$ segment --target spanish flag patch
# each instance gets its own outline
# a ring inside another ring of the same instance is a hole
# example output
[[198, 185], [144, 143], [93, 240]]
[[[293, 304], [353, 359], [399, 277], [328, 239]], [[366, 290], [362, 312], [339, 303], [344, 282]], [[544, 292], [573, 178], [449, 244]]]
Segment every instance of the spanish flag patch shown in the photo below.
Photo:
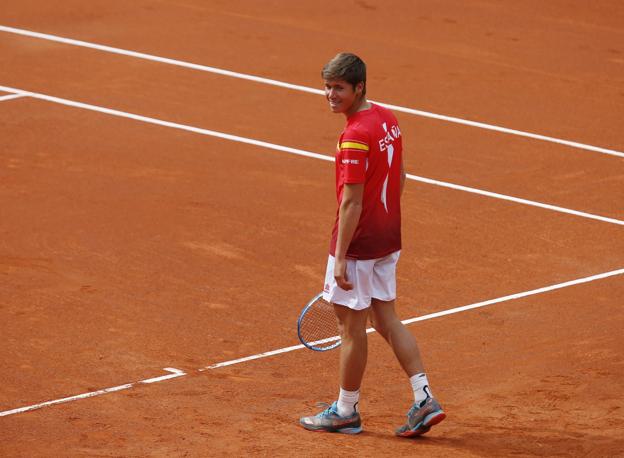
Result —
[[340, 143], [340, 149], [343, 150], [350, 150], [369, 151], [369, 146], [365, 143], [353, 140], [347, 140]]

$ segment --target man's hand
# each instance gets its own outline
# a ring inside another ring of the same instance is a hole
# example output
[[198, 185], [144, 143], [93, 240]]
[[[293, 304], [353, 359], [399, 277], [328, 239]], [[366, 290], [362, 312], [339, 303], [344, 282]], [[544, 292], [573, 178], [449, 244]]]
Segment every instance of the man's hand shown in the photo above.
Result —
[[334, 268], [334, 277], [338, 286], [342, 289], [348, 291], [353, 289], [353, 284], [348, 281], [346, 270], [347, 263], [345, 258], [340, 259], [336, 258]]

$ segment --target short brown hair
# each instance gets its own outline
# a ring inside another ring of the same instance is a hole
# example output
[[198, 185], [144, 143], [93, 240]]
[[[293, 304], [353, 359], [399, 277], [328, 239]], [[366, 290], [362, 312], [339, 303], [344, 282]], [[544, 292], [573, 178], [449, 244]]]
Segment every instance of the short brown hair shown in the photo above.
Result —
[[331, 80], [340, 79], [346, 81], [354, 87], [361, 82], [363, 83], [363, 90], [362, 95], [366, 95], [366, 65], [363, 60], [354, 54], [350, 53], [339, 53], [324, 66], [320, 74], [324, 80]]

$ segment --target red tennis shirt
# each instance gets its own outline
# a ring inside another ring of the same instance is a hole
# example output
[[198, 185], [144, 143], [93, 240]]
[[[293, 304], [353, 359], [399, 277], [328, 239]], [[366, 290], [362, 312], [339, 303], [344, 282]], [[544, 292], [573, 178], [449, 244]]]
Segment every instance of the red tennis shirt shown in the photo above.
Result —
[[347, 259], [371, 259], [380, 258], [401, 249], [400, 181], [401, 177], [402, 139], [397, 120], [390, 110], [371, 103], [371, 108], [355, 113], [347, 119], [347, 123], [340, 137], [335, 157], [336, 173], [336, 188], [338, 208], [330, 246], [330, 255], [335, 256], [338, 231], [339, 211], [345, 184], [356, 183], [364, 183], [363, 206], [359, 222], [346, 254]]

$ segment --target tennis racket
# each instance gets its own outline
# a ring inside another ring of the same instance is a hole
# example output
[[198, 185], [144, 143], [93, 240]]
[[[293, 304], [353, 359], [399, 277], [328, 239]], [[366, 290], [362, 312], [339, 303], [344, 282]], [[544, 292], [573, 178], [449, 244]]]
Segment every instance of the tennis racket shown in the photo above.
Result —
[[338, 333], [338, 328], [333, 306], [322, 298], [322, 292], [313, 298], [303, 309], [299, 317], [297, 326], [298, 336], [302, 344], [309, 349], [316, 351], [326, 351], [338, 347], [341, 343]]

